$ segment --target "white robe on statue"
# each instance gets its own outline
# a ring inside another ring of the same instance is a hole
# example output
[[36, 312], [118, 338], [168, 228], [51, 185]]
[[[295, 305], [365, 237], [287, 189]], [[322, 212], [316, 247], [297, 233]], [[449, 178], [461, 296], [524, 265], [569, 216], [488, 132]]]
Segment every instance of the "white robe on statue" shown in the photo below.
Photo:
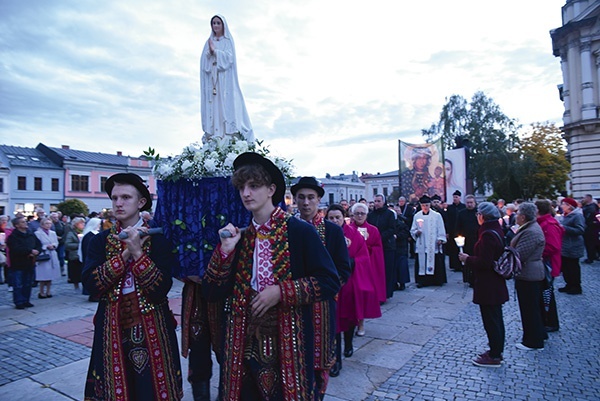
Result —
[[[438, 241], [446, 243], [446, 233], [442, 216], [431, 209], [426, 216], [422, 211], [417, 212], [414, 216], [411, 228], [411, 235], [415, 240], [415, 252], [419, 257], [419, 275], [434, 275], [435, 269], [435, 253], [443, 253], [443, 249], [442, 245], [438, 245]], [[422, 220], [422, 227], [419, 227], [419, 220]], [[417, 236], [416, 233], [420, 229], [421, 235]]]
[[223, 22], [224, 35], [218, 39], [211, 30], [210, 38], [215, 46], [214, 54], [210, 53], [208, 41], [205, 43], [200, 62], [201, 106], [202, 127], [206, 138], [222, 138], [226, 135], [232, 135], [239, 132], [248, 142], [254, 142], [254, 135], [238, 80], [236, 56], [234, 41], [224, 17], [217, 15]]

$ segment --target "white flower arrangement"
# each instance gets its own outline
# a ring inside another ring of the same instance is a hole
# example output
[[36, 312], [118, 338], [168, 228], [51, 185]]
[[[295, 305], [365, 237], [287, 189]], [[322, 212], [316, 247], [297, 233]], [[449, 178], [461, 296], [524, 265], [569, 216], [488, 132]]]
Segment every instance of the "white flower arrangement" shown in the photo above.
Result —
[[288, 180], [292, 177], [293, 169], [291, 162], [283, 158], [271, 156], [268, 147], [263, 145], [262, 141], [257, 140], [249, 144], [240, 134], [223, 138], [212, 138], [202, 145], [196, 142], [185, 147], [180, 155], [164, 158], [154, 155], [154, 148], [144, 152], [147, 157], [154, 160], [153, 172], [156, 179], [176, 181], [182, 179], [198, 179], [210, 177], [227, 177], [233, 175], [233, 162], [238, 155], [245, 152], [255, 152], [270, 159], [283, 173]]

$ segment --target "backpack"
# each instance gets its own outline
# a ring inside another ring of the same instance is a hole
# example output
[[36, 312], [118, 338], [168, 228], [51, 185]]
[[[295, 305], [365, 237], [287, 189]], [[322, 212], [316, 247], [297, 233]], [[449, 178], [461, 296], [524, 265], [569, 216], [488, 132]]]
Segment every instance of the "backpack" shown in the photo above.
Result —
[[[494, 260], [493, 270], [507, 280], [520, 275], [522, 270], [522, 267], [518, 251], [514, 248], [510, 246], [505, 246], [503, 252], [496, 262]], [[497, 232], [493, 230], [488, 230], [485, 232], [493, 232], [503, 245], [504, 244], [503, 240]]]

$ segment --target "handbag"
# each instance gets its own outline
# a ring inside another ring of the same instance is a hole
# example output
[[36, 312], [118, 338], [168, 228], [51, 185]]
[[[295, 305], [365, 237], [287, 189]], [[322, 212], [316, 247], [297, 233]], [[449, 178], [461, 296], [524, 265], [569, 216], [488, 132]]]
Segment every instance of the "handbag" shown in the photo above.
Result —
[[43, 251], [37, 256], [36, 261], [39, 262], [49, 261], [51, 257], [48, 251]]

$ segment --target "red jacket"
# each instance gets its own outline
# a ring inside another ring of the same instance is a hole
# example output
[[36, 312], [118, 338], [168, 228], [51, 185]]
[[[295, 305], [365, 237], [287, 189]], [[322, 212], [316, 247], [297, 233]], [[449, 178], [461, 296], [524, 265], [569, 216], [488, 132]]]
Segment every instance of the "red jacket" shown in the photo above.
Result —
[[542, 258], [544, 262], [549, 262], [552, 269], [552, 277], [559, 277], [561, 270], [561, 258], [562, 238], [565, 230], [551, 214], [547, 214], [538, 217], [537, 219], [538, 223], [542, 229], [546, 242], [544, 250], [542, 254]]

